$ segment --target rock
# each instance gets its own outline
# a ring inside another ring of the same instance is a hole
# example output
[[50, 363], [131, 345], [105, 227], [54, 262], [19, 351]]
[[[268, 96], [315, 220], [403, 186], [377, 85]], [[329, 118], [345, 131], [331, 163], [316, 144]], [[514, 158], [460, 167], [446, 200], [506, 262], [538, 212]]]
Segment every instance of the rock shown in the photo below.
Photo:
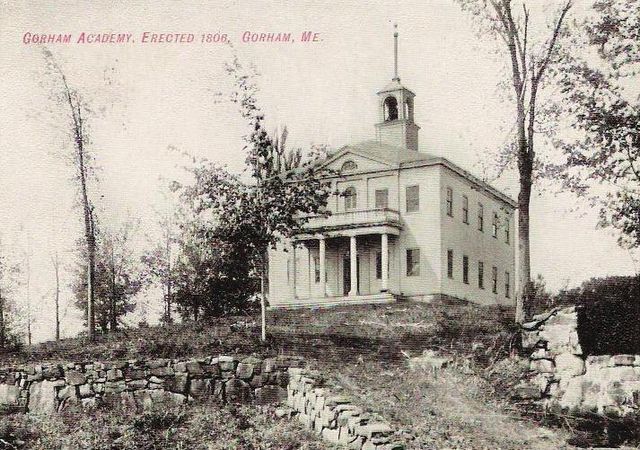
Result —
[[236, 378], [228, 380], [225, 385], [226, 400], [230, 403], [247, 403], [250, 399], [250, 387], [246, 382]]
[[5, 384], [0, 384], [0, 405], [17, 405], [20, 394], [20, 389], [18, 386]]
[[536, 360], [530, 360], [530, 370], [537, 373], [553, 373], [555, 370], [553, 361], [544, 359], [540, 359]]
[[230, 356], [221, 356], [217, 358], [217, 363], [218, 363], [221, 370], [222, 371], [234, 371], [236, 362], [235, 358], [234, 358]]
[[137, 380], [132, 380], [127, 382], [127, 389], [130, 390], [137, 390], [144, 389], [146, 388], [148, 384], [147, 380], [141, 379], [135, 379]]
[[287, 398], [287, 391], [279, 386], [265, 386], [255, 390], [256, 403], [259, 405], [276, 404], [285, 401]]
[[204, 364], [206, 365], [202, 365], [202, 369], [206, 375], [207, 376], [213, 378], [219, 378], [221, 373], [219, 364]]
[[121, 380], [119, 381], [114, 381], [108, 382], [104, 384], [104, 392], [108, 394], [108, 393], [112, 393], [117, 394], [124, 392], [126, 390], [126, 386], [125, 381]]
[[32, 383], [29, 389], [29, 401], [28, 405], [29, 411], [39, 413], [49, 414], [56, 411], [56, 407], [55, 400], [56, 396], [55, 387], [53, 383], [47, 380], [43, 380], [43, 381]]
[[177, 373], [174, 377], [170, 377], [165, 379], [165, 385], [166, 389], [172, 392], [184, 394], [186, 392], [188, 380], [188, 375], [185, 373]]
[[91, 385], [88, 384], [84, 384], [79, 386], [78, 391], [79, 395], [81, 398], [85, 398], [93, 396], [93, 391]]
[[74, 386], [81, 385], [85, 383], [86, 383], [86, 379], [85, 375], [75, 370], [68, 370], [65, 375], [65, 379], [67, 383]]
[[186, 363], [186, 369], [189, 374], [194, 375], [202, 375], [204, 372], [201, 367], [200, 363], [197, 361], [190, 361]]
[[151, 369], [153, 369], [167, 366], [169, 362], [169, 360], [165, 359], [157, 359], [153, 360], [149, 360], [147, 363], [147, 367]]
[[155, 407], [156, 405], [169, 406], [178, 406], [183, 404], [186, 402], [186, 398], [184, 395], [180, 394], [163, 391], [150, 391], [151, 398]]
[[238, 364], [236, 371], [236, 376], [241, 379], [245, 380], [249, 380], [253, 374], [253, 365], [242, 362]]
[[74, 386], [67, 386], [57, 392], [57, 398], [61, 401], [65, 400], [72, 397], [76, 397], [76, 387]]
[[174, 375], [174, 371], [173, 368], [165, 366], [161, 366], [163, 367], [156, 367], [151, 369], [150, 372], [153, 375], [159, 377], [164, 377]]
[[277, 367], [277, 362], [276, 358], [268, 358], [263, 361], [262, 366], [262, 372], [265, 373], [269, 373], [275, 371]]
[[530, 359], [535, 359], [533, 360], [542, 359], [552, 359], [553, 357], [550, 352], [549, 353], [546, 349], [540, 348], [536, 348], [532, 354], [530, 355]]
[[561, 382], [558, 403], [561, 408], [571, 411], [575, 411], [579, 409], [583, 399], [583, 377], [576, 377], [572, 378], [569, 378], [567, 382], [563, 379]]
[[276, 418], [291, 418], [295, 413], [295, 412], [292, 408], [288, 407], [279, 407], [281, 408], [276, 408], [274, 413]]
[[142, 369], [136, 369], [128, 368], [124, 370], [124, 375], [125, 379], [130, 380], [140, 380], [145, 378], [145, 371]]
[[117, 381], [123, 379], [123, 375], [122, 370], [113, 368], [108, 370], [106, 375], [107, 381]]
[[195, 398], [200, 398], [206, 396], [211, 395], [212, 391], [212, 380], [204, 379], [192, 379], [189, 384], [189, 394]]
[[636, 356], [634, 355], [622, 354], [618, 354], [620, 355], [615, 355], [611, 357], [611, 363], [615, 366], [632, 366], [635, 364]]
[[176, 373], [183, 373], [187, 371], [186, 364], [186, 362], [178, 362], [174, 365], [174, 369]]
[[56, 366], [49, 366], [45, 368], [42, 372], [42, 376], [47, 379], [51, 380], [52, 379], [62, 378], [63, 374], [62, 366], [58, 365], [54, 365]]
[[516, 399], [528, 400], [533, 399], [537, 399], [541, 398], [541, 392], [540, 387], [535, 385], [526, 383], [523, 383], [518, 385], [514, 388], [512, 396]]
[[581, 375], [585, 373], [585, 363], [583, 359], [579, 357], [569, 353], [563, 353], [555, 357], [555, 365], [556, 371], [560, 377], [567, 376], [576, 376]]
[[156, 376], [151, 376], [149, 379], [150, 382], [153, 383], [158, 384], [162, 384], [164, 383], [164, 379], [160, 378]]
[[441, 357], [435, 351], [429, 350], [425, 350], [421, 356], [417, 357], [409, 358], [408, 363], [410, 370], [428, 370], [434, 372], [438, 371], [446, 367], [450, 363], [449, 359]]

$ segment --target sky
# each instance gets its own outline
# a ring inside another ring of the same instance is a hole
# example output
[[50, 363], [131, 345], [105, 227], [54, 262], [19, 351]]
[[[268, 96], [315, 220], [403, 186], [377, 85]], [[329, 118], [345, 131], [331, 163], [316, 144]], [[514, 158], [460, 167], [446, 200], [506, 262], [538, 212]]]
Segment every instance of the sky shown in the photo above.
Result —
[[[81, 213], [76, 207], [72, 168], [64, 161], [71, 148], [61, 109], [51, 98], [60, 81], [46, 72], [41, 44], [25, 43], [25, 34], [72, 34], [71, 43], [47, 44], [72, 85], [89, 100], [97, 113], [89, 119], [92, 151], [98, 166], [99, 185], [94, 186], [104, 220], [115, 224], [129, 216], [140, 218], [139, 247], [154, 237], [155, 210], [162, 207], [161, 189], [169, 180], [183, 177], [183, 159], [170, 146], [217, 162], [238, 173], [243, 167], [242, 136], [247, 130], [235, 107], [224, 100], [231, 84], [223, 68], [236, 55], [245, 66], [253, 65], [260, 74], [258, 100], [271, 130], [287, 125], [291, 147], [325, 144], [334, 148], [373, 137], [377, 114], [375, 93], [393, 77], [393, 23], [399, 24], [399, 74], [404, 85], [415, 91], [415, 117], [420, 130], [420, 150], [448, 158], [482, 178], [494, 151], [510, 139], [514, 112], [497, 83], [504, 78], [504, 61], [492, 42], [477, 35], [472, 19], [450, 0], [388, 2], [378, 1], [213, 1], [161, 2], [157, 1], [27, 2], [0, 0], [0, 101], [0, 238], [17, 254], [29, 253], [31, 278], [29, 294], [33, 312], [35, 341], [53, 336], [53, 271], [49, 257], [56, 251], [63, 255], [63, 335], [73, 334], [79, 328], [80, 314], [72, 307], [68, 287], [74, 242], [81, 234]], [[597, 213], [571, 195], [550, 190], [534, 195], [531, 208], [532, 273], [543, 275], [551, 289], [573, 286], [593, 276], [637, 273], [633, 255], [617, 246], [615, 234], [596, 227]], [[142, 43], [144, 33], [193, 33], [193, 43]], [[76, 43], [82, 33], [131, 34], [129, 43]], [[291, 33], [296, 42], [241, 42], [244, 33]], [[535, 9], [538, 32], [543, 32], [558, 2], [549, 2], [552, 7]], [[515, 175], [509, 174], [493, 183], [514, 198], [518, 194]], [[201, 42], [201, 35], [226, 34], [233, 45]], [[309, 30], [318, 34], [317, 42], [301, 43], [300, 34]], [[588, 0], [576, 1], [576, 16], [588, 6]], [[158, 315], [153, 300], [147, 315]]]

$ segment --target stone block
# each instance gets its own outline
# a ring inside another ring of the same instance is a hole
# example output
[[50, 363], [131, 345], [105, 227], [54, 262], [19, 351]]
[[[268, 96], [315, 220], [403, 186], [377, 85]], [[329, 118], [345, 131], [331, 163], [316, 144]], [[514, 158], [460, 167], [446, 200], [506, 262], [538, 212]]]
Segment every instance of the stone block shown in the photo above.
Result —
[[618, 354], [620, 355], [613, 355], [611, 358], [611, 363], [615, 366], [632, 366], [635, 364], [636, 356], [634, 355], [622, 354]]
[[193, 376], [200, 376], [204, 374], [204, 372], [199, 362], [197, 361], [188, 361], [186, 364], [186, 369], [189, 374]]
[[213, 391], [212, 388], [212, 380], [204, 379], [191, 379], [189, 385], [189, 395], [195, 398], [200, 398], [211, 395]]
[[321, 434], [322, 438], [327, 441], [334, 444], [340, 444], [339, 435], [339, 429], [337, 429], [323, 428]]
[[287, 398], [287, 394], [286, 390], [279, 386], [265, 386], [255, 390], [255, 400], [258, 405], [275, 404], [283, 402]]
[[163, 366], [161, 367], [157, 367], [153, 368], [150, 370], [150, 374], [155, 376], [158, 377], [165, 377], [174, 375], [174, 371], [173, 368], [167, 366]]
[[540, 359], [536, 360], [530, 360], [530, 370], [537, 373], [554, 373], [555, 369], [553, 361], [544, 359]]
[[160, 390], [150, 391], [151, 400], [155, 406], [178, 406], [184, 404], [186, 401], [186, 397], [181, 394], [173, 393]]
[[104, 385], [104, 392], [107, 393], [111, 393], [118, 394], [123, 392], [126, 390], [126, 386], [125, 381], [121, 380], [119, 381], [107, 381]]
[[165, 385], [166, 389], [172, 392], [184, 394], [187, 390], [188, 376], [186, 372], [182, 372], [180, 373], [176, 373], [175, 376], [165, 378]]
[[226, 381], [224, 391], [225, 389], [226, 399], [229, 403], [247, 403], [250, 401], [251, 395], [250, 393], [251, 389], [249, 385], [244, 381], [239, 379], [234, 378]]
[[150, 360], [147, 362], [147, 366], [151, 369], [159, 368], [168, 366], [168, 365], [170, 361], [167, 359], [153, 359], [155, 360]]
[[137, 369], [127, 368], [123, 371], [125, 379], [130, 380], [140, 380], [145, 378], [145, 371], [142, 369]]
[[[221, 370], [222, 371], [234, 371], [237, 362], [235, 358], [230, 356], [221, 356], [217, 358], [217, 363], [218, 363]], [[213, 364], [213, 359], [212, 362]]]
[[133, 380], [126, 382], [127, 388], [129, 390], [136, 390], [145, 389], [148, 385], [148, 384], [147, 380], [141, 379], [135, 379], [137, 380]]
[[276, 358], [266, 358], [262, 363], [262, 372], [265, 373], [270, 373], [276, 370], [277, 366], [277, 362]]
[[522, 344], [523, 348], [528, 349], [537, 347], [541, 339], [537, 330], [533, 332], [522, 332]]
[[555, 367], [559, 377], [568, 376], [576, 376], [584, 374], [586, 370], [585, 363], [583, 359], [575, 355], [568, 353], [562, 353], [555, 357]]
[[74, 386], [66, 386], [58, 391], [57, 394], [57, 398], [61, 401], [65, 400], [72, 397], [76, 397], [76, 387]]
[[203, 370], [207, 377], [214, 378], [220, 378], [221, 374], [220, 367], [218, 364], [205, 364], [201, 366]]
[[78, 388], [78, 393], [81, 398], [85, 398], [93, 396], [94, 394], [91, 384], [86, 383], [81, 385]]
[[583, 399], [583, 377], [575, 377], [573, 378], [569, 378], [567, 382], [563, 379], [560, 385], [560, 389], [558, 401], [559, 406], [564, 410], [575, 411], [579, 409]]
[[512, 394], [513, 398], [526, 400], [533, 399], [537, 399], [541, 398], [541, 392], [540, 387], [534, 384], [528, 383], [521, 383], [514, 388]]
[[123, 374], [122, 370], [113, 368], [108, 370], [106, 376], [107, 381], [117, 381], [123, 379]]
[[47, 367], [43, 369], [42, 374], [43, 377], [50, 380], [53, 379], [63, 378], [63, 371], [61, 366], [59, 365], [55, 365], [53, 366], [47, 366]]
[[0, 405], [17, 405], [20, 394], [20, 389], [18, 386], [6, 384], [0, 384]]
[[244, 380], [248, 380], [252, 377], [253, 373], [254, 366], [251, 364], [249, 364], [242, 362], [237, 365], [236, 374], [237, 377]]
[[29, 389], [29, 399], [28, 408], [30, 412], [49, 414], [56, 411], [56, 396], [55, 387], [53, 383], [47, 380], [43, 380], [43, 381], [32, 383]]
[[67, 383], [67, 384], [75, 386], [80, 385], [86, 383], [86, 379], [85, 375], [75, 370], [70, 370], [65, 373], [65, 379]]

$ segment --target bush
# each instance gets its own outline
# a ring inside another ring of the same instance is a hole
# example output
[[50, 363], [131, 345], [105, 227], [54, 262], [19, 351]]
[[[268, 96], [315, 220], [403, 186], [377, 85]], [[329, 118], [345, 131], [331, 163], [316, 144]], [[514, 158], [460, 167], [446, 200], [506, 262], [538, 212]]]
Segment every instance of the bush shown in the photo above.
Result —
[[568, 297], [573, 298], [578, 306], [578, 332], [581, 345], [585, 355], [624, 354], [640, 354], [640, 328], [638, 324], [640, 317], [640, 280], [635, 277], [610, 277], [599, 279], [593, 279], [585, 283], [577, 291], [573, 289]]

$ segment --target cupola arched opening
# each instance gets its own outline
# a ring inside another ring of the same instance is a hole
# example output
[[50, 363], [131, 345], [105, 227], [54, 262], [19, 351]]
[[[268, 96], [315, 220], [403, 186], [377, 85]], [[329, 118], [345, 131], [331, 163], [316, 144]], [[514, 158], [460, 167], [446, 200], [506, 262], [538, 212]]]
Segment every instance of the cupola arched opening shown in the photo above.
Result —
[[409, 121], [413, 122], [414, 118], [414, 114], [413, 101], [409, 96], [405, 101], [404, 105], [405, 107], [405, 113], [404, 117], [408, 119]]
[[393, 96], [388, 96], [384, 101], [384, 121], [393, 121], [398, 119], [398, 104], [397, 99]]

